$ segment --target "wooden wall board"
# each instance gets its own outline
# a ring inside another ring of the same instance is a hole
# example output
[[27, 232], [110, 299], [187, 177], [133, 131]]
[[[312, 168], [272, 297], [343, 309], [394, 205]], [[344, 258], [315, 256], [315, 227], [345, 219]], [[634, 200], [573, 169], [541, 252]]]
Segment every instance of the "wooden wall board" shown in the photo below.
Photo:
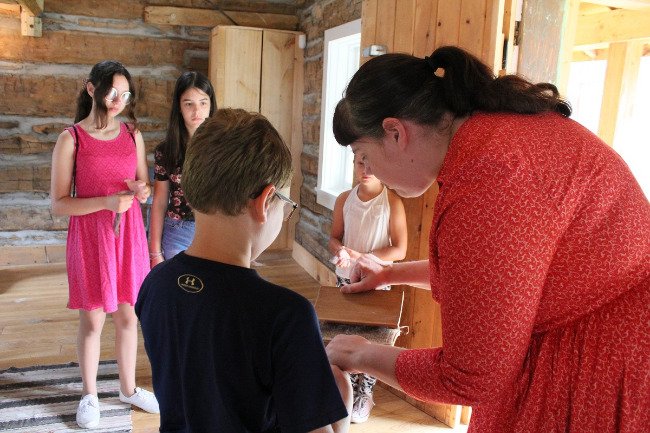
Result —
[[[249, 111], [259, 111], [261, 84], [260, 78], [261, 72], [262, 39], [263, 34], [261, 29], [247, 29], [228, 26], [219, 26], [212, 30], [210, 65], [210, 80], [215, 86], [218, 107], [223, 108], [227, 107], [242, 108]], [[226, 46], [237, 47], [236, 49], [225, 49]]]
[[483, 50], [479, 57], [487, 64], [492, 66], [494, 72], [496, 75], [501, 67], [503, 56], [504, 44], [504, 35], [503, 31], [505, 14], [505, 4], [507, 0], [485, 0], [485, 16], [483, 40]]
[[435, 42], [437, 25], [438, 0], [416, 0], [415, 11], [415, 18], [414, 22], [412, 54], [419, 57], [427, 56], [431, 54], [436, 46]]
[[[490, 27], [486, 21], [487, 7], [486, 3], [492, 0], [475, 0], [471, 1], [465, 0], [461, 2], [459, 29], [457, 44], [461, 46], [479, 58], [484, 58], [484, 47], [490, 46], [486, 39], [485, 29]], [[485, 51], [489, 51], [489, 47]]]
[[503, 27], [502, 31], [503, 37], [507, 42], [507, 46], [503, 48], [506, 50], [501, 55], [505, 55], [506, 61], [505, 69], [500, 71], [500, 75], [516, 73], [517, 67], [517, 62], [514, 56], [514, 45], [516, 13], [517, 0], [505, 0], [504, 6]]
[[[361, 51], [373, 44], [377, 43], [375, 38], [377, 25], [378, 0], [363, 0], [362, 6], [361, 35]], [[367, 57], [362, 54], [360, 60], [360, 65], [371, 58]]]
[[463, 2], [459, 1], [455, 1], [453, 2], [439, 2], [437, 13], [437, 22], [435, 42], [435, 48], [447, 45], [457, 45], [459, 40], [460, 32], [461, 6]]
[[[378, 5], [377, 12], [375, 36], [375, 44], [386, 46], [388, 52], [394, 52], [394, 41], [396, 29], [396, 25], [395, 21], [396, 17], [396, 4], [397, 0], [380, 0]], [[399, 30], [403, 30], [407, 24], [406, 24]]]
[[416, 8], [416, 0], [401, 0], [396, 3], [395, 14], [395, 21], [402, 24], [398, 27], [394, 33], [393, 52], [407, 53], [411, 54], [413, 49], [414, 33], [415, 27], [414, 27]]

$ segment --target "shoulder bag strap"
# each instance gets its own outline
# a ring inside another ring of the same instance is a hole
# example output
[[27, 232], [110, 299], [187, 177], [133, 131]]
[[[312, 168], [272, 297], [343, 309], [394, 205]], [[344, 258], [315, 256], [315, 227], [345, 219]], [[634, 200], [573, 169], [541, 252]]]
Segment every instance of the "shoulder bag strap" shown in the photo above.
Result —
[[76, 177], [77, 155], [79, 146], [76, 125], [72, 125], [73, 138], [74, 146], [75, 146], [73, 166], [72, 179], [72, 186], [71, 197], [76, 197]]

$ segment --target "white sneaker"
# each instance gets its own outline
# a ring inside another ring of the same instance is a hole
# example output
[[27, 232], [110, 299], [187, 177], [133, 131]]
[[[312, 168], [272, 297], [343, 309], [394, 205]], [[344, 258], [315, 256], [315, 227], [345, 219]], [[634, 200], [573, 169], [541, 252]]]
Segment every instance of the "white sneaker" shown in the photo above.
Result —
[[120, 389], [119, 396], [119, 400], [122, 402], [134, 405], [147, 412], [152, 413], [159, 413], [159, 406], [156, 398], [153, 393], [143, 389], [136, 387], [135, 389], [135, 393], [129, 397], [125, 396]]
[[83, 428], [93, 428], [98, 426], [100, 418], [100, 414], [98, 397], [93, 394], [87, 394], [81, 398], [76, 414], [76, 421], [79, 426]]
[[370, 413], [375, 404], [372, 398], [372, 394], [361, 394], [355, 397], [351, 417], [351, 423], [362, 423], [367, 421], [370, 415]]

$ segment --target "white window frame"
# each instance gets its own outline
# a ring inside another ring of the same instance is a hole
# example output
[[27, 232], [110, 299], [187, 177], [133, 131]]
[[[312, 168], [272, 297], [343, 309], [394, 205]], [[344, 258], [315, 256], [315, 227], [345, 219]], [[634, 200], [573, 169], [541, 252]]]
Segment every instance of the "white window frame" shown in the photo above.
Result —
[[332, 130], [332, 120], [336, 104], [343, 96], [343, 92], [349, 81], [359, 66], [361, 30], [361, 20], [359, 19], [325, 31], [323, 47], [323, 80], [322, 84], [320, 136], [318, 178], [316, 191], [317, 197], [317, 203], [330, 209], [334, 208], [335, 201], [340, 193], [351, 188], [353, 177], [352, 151], [349, 146], [340, 146], [334, 138]]

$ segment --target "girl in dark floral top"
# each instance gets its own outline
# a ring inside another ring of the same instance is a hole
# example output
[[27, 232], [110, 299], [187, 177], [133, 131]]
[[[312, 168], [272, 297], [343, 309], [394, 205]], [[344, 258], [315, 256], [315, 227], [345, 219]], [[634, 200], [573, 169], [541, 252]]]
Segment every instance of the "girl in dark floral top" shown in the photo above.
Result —
[[194, 216], [192, 210], [186, 202], [181, 185], [182, 167], [187, 144], [196, 130], [207, 117], [211, 116], [216, 107], [214, 89], [206, 76], [198, 72], [185, 72], [177, 80], [173, 96], [172, 107], [166, 137], [155, 149], [154, 192], [149, 231], [149, 253], [152, 266], [172, 257], [189, 246], [194, 235]]

